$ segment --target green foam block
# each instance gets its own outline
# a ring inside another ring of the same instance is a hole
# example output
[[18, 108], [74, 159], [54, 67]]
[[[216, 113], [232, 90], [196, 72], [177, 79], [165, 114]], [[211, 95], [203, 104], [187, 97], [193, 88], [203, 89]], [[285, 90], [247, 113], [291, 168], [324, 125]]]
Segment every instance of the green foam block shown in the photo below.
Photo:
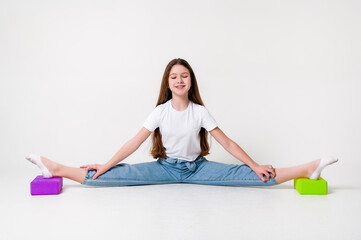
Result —
[[294, 186], [297, 191], [301, 194], [305, 194], [322, 195], [327, 195], [328, 190], [327, 183], [323, 178], [320, 177], [316, 180], [312, 180], [308, 178], [298, 178], [294, 179]]

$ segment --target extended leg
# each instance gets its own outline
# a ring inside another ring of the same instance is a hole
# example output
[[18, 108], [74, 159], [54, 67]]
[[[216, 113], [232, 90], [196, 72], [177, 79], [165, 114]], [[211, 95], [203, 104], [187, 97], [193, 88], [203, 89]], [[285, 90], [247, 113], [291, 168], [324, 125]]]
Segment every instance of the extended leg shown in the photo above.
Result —
[[313, 178], [317, 179], [322, 169], [328, 165], [337, 162], [337, 158], [329, 157], [315, 160], [308, 163], [293, 167], [287, 168], [276, 168], [276, 175], [273, 179], [272, 173], [270, 180], [263, 182], [250, 167], [244, 164], [240, 165], [232, 164], [227, 164], [205, 160], [200, 164], [195, 172], [187, 175], [183, 181], [184, 182], [204, 184], [219, 185], [249, 186], [269, 186], [282, 183], [297, 178], [302, 177]]
[[55, 162], [48, 159], [44, 157], [35, 155], [30, 155], [25, 158], [41, 168], [44, 177], [53, 177], [55, 176], [64, 177], [75, 181], [81, 183], [85, 180], [86, 173], [85, 169], [69, 167]]
[[270, 173], [271, 177], [268, 181], [263, 182], [251, 168], [245, 164], [240, 165], [238, 164], [227, 164], [213, 161], [209, 161], [205, 159], [205, 160], [199, 163], [196, 170], [187, 174], [184, 174], [184, 178], [182, 182], [189, 183], [202, 184], [211, 185], [234, 186], [270, 186], [278, 184]]
[[277, 183], [281, 183], [297, 178], [304, 177], [312, 179], [318, 179], [323, 168], [338, 161], [338, 159], [334, 157], [323, 157], [325, 158], [315, 160], [298, 166], [286, 168], [280, 168], [276, 169], [276, 175], [275, 179]]
[[139, 163], [134, 164], [122, 163], [114, 166], [104, 173], [98, 176], [95, 180], [91, 177], [95, 176], [96, 170], [90, 169], [85, 178], [83, 185], [100, 186], [124, 186], [139, 185], [162, 184], [176, 183], [180, 181], [175, 174], [170, 170], [172, 169], [168, 169], [161, 164], [160, 161], [153, 161], [149, 162]]
[[275, 179], [279, 184], [296, 178], [305, 177], [309, 178], [313, 172], [317, 167], [320, 161], [320, 158], [316, 160], [308, 163], [293, 167], [285, 168], [278, 168], [274, 171], [276, 171], [276, 175]]
[[42, 171], [44, 177], [49, 177], [58, 176], [67, 178], [86, 185], [99, 186], [112, 186], [135, 185], [158, 184], [174, 183], [179, 182], [179, 179], [170, 172], [157, 161], [143, 163], [133, 164], [121, 163], [111, 168], [106, 172], [100, 175], [95, 180], [91, 178], [97, 171], [91, 168], [87, 173], [86, 169], [69, 167], [55, 162], [41, 156], [34, 155], [30, 155], [25, 158], [37, 165]]
[[54, 176], [59, 176], [67, 178], [75, 181], [79, 183], [83, 183], [84, 180], [86, 175], [86, 170], [82, 168], [78, 168], [70, 167], [64, 165], [58, 164], [56, 171]]

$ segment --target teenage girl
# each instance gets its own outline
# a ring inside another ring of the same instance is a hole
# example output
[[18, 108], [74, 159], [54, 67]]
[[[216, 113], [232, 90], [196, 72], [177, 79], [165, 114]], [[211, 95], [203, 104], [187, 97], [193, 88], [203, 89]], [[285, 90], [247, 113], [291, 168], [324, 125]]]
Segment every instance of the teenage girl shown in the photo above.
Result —
[[[304, 177], [312, 179], [318, 179], [323, 168], [339, 160], [333, 157], [325, 157], [294, 167], [276, 169], [269, 165], [260, 165], [253, 161], [239, 145], [226, 136], [218, 126], [214, 119], [204, 106], [199, 92], [195, 74], [187, 61], [179, 58], [169, 62], [164, 72], [159, 95], [156, 107], [147, 118], [137, 135], [124, 144], [116, 154], [106, 164], [89, 164], [76, 168], [63, 165], [50, 160], [44, 157], [32, 154], [28, 155], [26, 159], [37, 165], [41, 169], [43, 176], [47, 178], [55, 176], [65, 177], [85, 185], [105, 186], [139, 185], [152, 184], [183, 183], [190, 183], [216, 185], [249, 186], [268, 186], [282, 183], [295, 178]], [[209, 146], [207, 140], [208, 132], [231, 154], [245, 164], [226, 164], [207, 160], [205, 156], [209, 154]], [[140, 146], [153, 132], [151, 154], [156, 161], [135, 164], [119, 163], [137, 150]]]

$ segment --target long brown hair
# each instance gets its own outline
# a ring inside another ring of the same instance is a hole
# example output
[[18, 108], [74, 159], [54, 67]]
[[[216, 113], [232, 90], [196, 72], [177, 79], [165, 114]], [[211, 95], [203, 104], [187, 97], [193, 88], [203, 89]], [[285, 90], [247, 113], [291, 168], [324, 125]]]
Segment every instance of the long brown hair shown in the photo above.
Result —
[[[191, 79], [191, 87], [188, 93], [188, 99], [193, 102], [200, 105], [204, 106], [203, 102], [200, 95], [195, 75], [191, 67], [187, 61], [181, 58], [177, 58], [170, 61], [166, 67], [163, 76], [158, 99], [156, 106], [157, 106], [166, 102], [172, 98], [172, 93], [169, 87], [169, 81], [168, 83], [169, 75], [171, 70], [174, 65], [181, 65], [185, 67], [189, 70]], [[162, 142], [162, 137], [160, 132], [159, 127], [154, 130], [152, 137], [153, 146], [151, 147], [151, 153], [154, 159], [160, 158], [162, 159], [166, 158], [166, 154], [165, 149]], [[208, 132], [202, 127], [199, 134], [200, 136], [200, 142], [201, 152], [199, 156], [205, 156], [209, 154], [209, 145], [207, 140]]]

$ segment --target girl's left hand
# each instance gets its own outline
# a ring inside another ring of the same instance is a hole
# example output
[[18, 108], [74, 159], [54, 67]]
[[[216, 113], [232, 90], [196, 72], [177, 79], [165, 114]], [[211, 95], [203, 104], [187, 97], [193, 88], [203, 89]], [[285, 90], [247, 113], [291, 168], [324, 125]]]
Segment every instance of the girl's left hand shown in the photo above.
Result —
[[[275, 177], [276, 177], [275, 169], [271, 166], [273, 165], [257, 165], [257, 166], [253, 168], [253, 170], [258, 176], [262, 181], [268, 181], [270, 178], [270, 174], [268, 173], [272, 173], [272, 176]], [[264, 176], [265, 174], [266, 178]]]

